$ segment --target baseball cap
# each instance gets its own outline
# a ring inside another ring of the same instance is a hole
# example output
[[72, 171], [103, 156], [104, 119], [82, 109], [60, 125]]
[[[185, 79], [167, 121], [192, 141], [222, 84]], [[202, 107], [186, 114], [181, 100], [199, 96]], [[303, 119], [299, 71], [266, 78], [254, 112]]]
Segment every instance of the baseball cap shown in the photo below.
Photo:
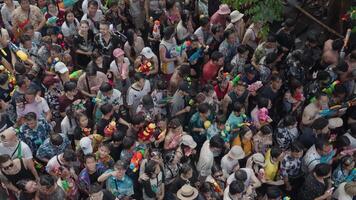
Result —
[[183, 144], [190, 147], [192, 149], [194, 149], [197, 145], [197, 143], [193, 140], [192, 136], [188, 135], [183, 135], [181, 140], [181, 144]]
[[54, 67], [55, 71], [56, 72], [60, 72], [58, 73], [63, 74], [69, 71], [65, 64], [62, 62], [57, 62]]
[[251, 158], [252, 162], [254, 162], [254, 163], [259, 165], [263, 167], [265, 166], [265, 159], [263, 155], [264, 154], [258, 153], [256, 153], [252, 155]]
[[89, 137], [83, 137], [80, 141], [79, 143], [80, 147], [82, 150], [85, 156], [86, 155], [93, 153], [92, 141], [91, 140]]
[[123, 50], [119, 48], [117, 48], [113, 51], [113, 55], [116, 59], [117, 58], [125, 54]]
[[254, 66], [250, 65], [248, 65], [247, 67], [246, 65], [245, 72], [246, 73], [256, 74], [257, 72], [256, 68]]
[[144, 47], [141, 52], [141, 55], [145, 56], [146, 58], [150, 59], [155, 55], [150, 47]]

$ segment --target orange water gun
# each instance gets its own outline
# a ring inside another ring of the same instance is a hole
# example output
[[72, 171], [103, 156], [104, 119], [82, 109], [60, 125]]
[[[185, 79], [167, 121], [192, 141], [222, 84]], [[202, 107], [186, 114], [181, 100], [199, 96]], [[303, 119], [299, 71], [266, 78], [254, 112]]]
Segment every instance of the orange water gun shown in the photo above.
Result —
[[136, 71], [142, 73], [144, 73], [148, 75], [152, 68], [152, 63], [146, 60], [147, 61], [145, 61], [138, 67]]
[[134, 172], [136, 172], [138, 169], [141, 161], [142, 161], [144, 153], [145, 153], [145, 150], [141, 149], [141, 150], [135, 152], [132, 157], [130, 163], [130, 169]]
[[117, 129], [116, 127], [116, 123], [115, 121], [111, 121], [105, 128], [104, 131], [105, 137], [110, 137], [114, 134]]
[[154, 133], [156, 128], [156, 125], [154, 123], [150, 123], [144, 130], [139, 133], [138, 137], [144, 141], [145, 141], [149, 140]]

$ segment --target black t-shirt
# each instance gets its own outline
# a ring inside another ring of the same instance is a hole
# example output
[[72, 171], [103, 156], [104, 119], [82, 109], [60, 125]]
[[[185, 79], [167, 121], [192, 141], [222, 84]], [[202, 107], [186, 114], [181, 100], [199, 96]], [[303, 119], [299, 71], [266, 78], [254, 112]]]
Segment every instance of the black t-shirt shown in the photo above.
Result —
[[271, 87], [272, 86], [267, 86], [263, 88], [260, 94], [263, 97], [270, 99], [272, 103], [276, 101], [274, 100], [276, 100], [278, 96], [278, 92], [274, 92]]
[[112, 58], [112, 54], [114, 49], [119, 48], [121, 48], [122, 44], [120, 43], [122, 43], [118, 35], [112, 34], [110, 39], [107, 44], [106, 42], [101, 35], [102, 34], [97, 34], [94, 38], [94, 48], [99, 50], [100, 53], [105, 56]]
[[92, 174], [89, 173], [90, 184], [93, 185], [93, 184], [99, 182], [97, 180], [99, 176], [100, 175], [96, 172]]
[[13, 126], [13, 122], [10, 121], [12, 120], [10, 120], [8, 115], [7, 114], [3, 114], [0, 118], [0, 132], [1, 132], [12, 126]]
[[103, 135], [104, 137], [104, 130], [107, 125], [111, 122], [111, 120], [107, 120], [107, 119], [102, 118], [97, 122], [96, 126], [97, 134]]
[[315, 175], [310, 174], [306, 179], [300, 190], [298, 195], [298, 199], [303, 200], [312, 200], [324, 194], [327, 188], [326, 185], [318, 181], [314, 176]]
[[[115, 200], [116, 198], [112, 193], [105, 189], [102, 190], [103, 194], [102, 200]], [[87, 200], [90, 200], [90, 197], [88, 197]]]
[[121, 143], [119, 146], [115, 146], [112, 144], [111, 143], [109, 147], [110, 151], [110, 155], [113, 159], [115, 162], [120, 159], [120, 155], [122, 150], [123, 149]]

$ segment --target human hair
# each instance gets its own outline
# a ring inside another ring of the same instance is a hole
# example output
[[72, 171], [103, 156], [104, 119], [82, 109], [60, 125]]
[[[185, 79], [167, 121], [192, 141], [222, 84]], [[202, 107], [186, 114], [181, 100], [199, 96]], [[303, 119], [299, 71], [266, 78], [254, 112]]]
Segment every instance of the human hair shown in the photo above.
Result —
[[347, 71], [349, 68], [349, 67], [348, 63], [344, 60], [339, 60], [339, 62], [337, 64], [335, 69], [336, 71], [347, 72]]
[[114, 141], [123, 141], [123, 140], [125, 136], [125, 132], [121, 131], [117, 131], [119, 132], [115, 132], [112, 136], [111, 140]]
[[337, 149], [341, 149], [350, 145], [351, 141], [350, 140], [347, 136], [343, 135], [339, 137], [338, 137], [335, 142], [334, 145], [335, 148]]
[[322, 151], [325, 146], [329, 145], [329, 144], [328, 140], [323, 137], [320, 137], [316, 140], [315, 145], [316, 150]]
[[209, 104], [207, 103], [202, 103], [198, 105], [198, 112], [201, 113], [205, 113], [203, 114], [208, 113], [209, 109]]
[[234, 175], [235, 179], [241, 181], [246, 181], [248, 177], [246, 171], [241, 169], [240, 169], [238, 170], [234, 173]]
[[80, 23], [80, 25], [85, 24], [89, 26], [89, 22], [86, 20], [81, 20]]
[[[14, 66], [15, 70], [15, 71], [21, 75], [25, 75], [26, 71], [26, 67], [24, 63], [18, 62], [16, 62]], [[17, 82], [20, 80], [16, 79], [16, 83]]]
[[266, 193], [268, 198], [271, 199], [275, 199], [281, 196], [282, 194], [281, 190], [276, 186], [269, 186], [267, 189]]
[[278, 158], [283, 152], [283, 150], [277, 146], [273, 146], [271, 149], [270, 153], [272, 158]]
[[243, 182], [239, 180], [235, 180], [231, 182], [229, 186], [229, 194], [234, 195], [242, 193], [245, 189], [245, 186]]
[[23, 29], [24, 29], [24, 32], [26, 32], [30, 30], [34, 30], [34, 26], [30, 23], [26, 25], [25, 25]]
[[323, 177], [328, 175], [330, 173], [331, 169], [332, 169], [330, 165], [325, 163], [320, 163], [316, 165], [314, 169], [314, 173], [319, 177]]
[[174, 33], [175, 31], [175, 27], [173, 26], [167, 26], [169, 27], [165, 27], [163, 33], [163, 39], [165, 40], [169, 40]]
[[136, 125], [137, 125], [145, 121], [145, 117], [143, 115], [139, 114], [137, 115], [132, 116], [131, 123], [131, 124]]
[[63, 86], [64, 90], [64, 92], [74, 91], [77, 87], [77, 83], [73, 81], [67, 81], [69, 82], [65, 82]]
[[217, 51], [214, 51], [211, 56], [212, 61], [218, 62], [217, 61], [221, 58], [225, 57], [224, 56], [221, 52]]
[[155, 173], [156, 167], [158, 163], [156, 161], [152, 160], [148, 160], [146, 164], [145, 165], [145, 172], [149, 177], [153, 177], [151, 176]]
[[8, 74], [3, 72], [4, 73], [0, 73], [0, 85], [3, 85], [7, 83], [9, 77]]
[[268, 135], [273, 133], [273, 129], [271, 125], [267, 124], [265, 125], [264, 125], [260, 128], [260, 132], [264, 135]]
[[144, 78], [144, 76], [140, 73], [135, 73], [134, 76], [134, 81], [137, 82]]
[[345, 155], [345, 156], [341, 158], [341, 161], [342, 165], [346, 167], [351, 165], [356, 161], [352, 158], [354, 157], [350, 155]]
[[130, 53], [133, 58], [134, 56], [135, 58], [136, 54], [134, 47], [134, 35], [136, 34], [134, 30], [133, 29], [129, 29], [126, 34], [128, 44], [130, 45]]
[[31, 41], [31, 37], [27, 35], [22, 35], [20, 38], [20, 42], [23, 44], [28, 41]]
[[47, 187], [48, 188], [54, 186], [55, 182], [55, 178], [53, 176], [44, 174], [40, 176], [40, 185], [43, 186]]
[[219, 149], [223, 148], [224, 144], [224, 140], [221, 138], [219, 134], [215, 135], [211, 138], [209, 142], [210, 146], [211, 147], [215, 148], [219, 148]]
[[124, 137], [122, 144], [122, 148], [127, 150], [131, 148], [135, 143], [135, 140], [131, 137], [126, 137], [128, 136]]
[[222, 29], [223, 31], [223, 29], [222, 25], [218, 24], [214, 24], [213, 26], [212, 24], [211, 31], [214, 35], [215, 34], [221, 31]]
[[86, 163], [88, 159], [94, 159], [92, 160], [96, 161], [96, 158], [94, 154], [86, 154], [88, 155], [84, 155], [84, 160], [83, 158], [84, 163]]
[[213, 190], [213, 188], [212, 183], [206, 182], [204, 182], [199, 189], [200, 193], [205, 193], [212, 192]]
[[283, 80], [281, 76], [277, 74], [273, 74], [271, 77], [271, 81], [274, 81], [272, 82], [276, 81]]
[[6, 162], [12, 159], [11, 158], [8, 154], [3, 154], [1, 155], [0, 156], [0, 163], [1, 165]]
[[291, 152], [298, 152], [296, 153], [302, 152], [304, 148], [302, 144], [298, 141], [296, 141], [292, 143], [291, 146]]
[[65, 149], [63, 155], [63, 159], [68, 162], [73, 162], [77, 160], [77, 157], [75, 152], [71, 149], [67, 149], [69, 148]]
[[347, 92], [347, 90], [344, 85], [338, 84], [336, 85], [335, 86], [333, 94], [335, 95], [339, 95], [346, 94]]
[[181, 15], [181, 19], [183, 23], [182, 24], [184, 28], [187, 28], [188, 23], [191, 16], [190, 12], [188, 10], [184, 9], [183, 11], [182, 9]]
[[229, 36], [235, 33], [234, 32], [232, 29], [228, 29], [224, 31], [224, 38], [227, 39], [228, 39]]
[[58, 146], [62, 144], [63, 142], [63, 137], [58, 133], [51, 133], [49, 139], [50, 141], [53, 145]]
[[90, 184], [89, 189], [89, 194], [92, 194], [100, 192], [102, 190], [102, 186], [100, 184], [96, 183], [92, 184]]
[[237, 52], [240, 54], [242, 54], [246, 52], [247, 50], [248, 52], [248, 47], [247, 46], [242, 44], [243, 45], [239, 45], [237, 48]]
[[110, 26], [110, 22], [109, 22], [105, 20], [101, 20], [100, 23], [100, 25], [104, 25], [109, 27]]
[[238, 102], [236, 102], [233, 104], [233, 108], [232, 111], [235, 112], [242, 112], [240, 111], [244, 108], [242, 104]]
[[265, 61], [267, 65], [271, 64], [276, 61], [279, 55], [277, 52], [271, 52], [267, 54], [265, 60]]
[[86, 70], [85, 71], [87, 76], [95, 76], [97, 72], [97, 67], [95, 63], [94, 62], [90, 62], [87, 66]]
[[[64, 20], [67, 26], [69, 27], [69, 21], [68, 23], [67, 18], [68, 14], [72, 13], [74, 15], [73, 11], [71, 10], [73, 9], [66, 9], [64, 15]], [[78, 25], [76, 20], [73, 21], [73, 22], [76, 27]]]
[[293, 115], [288, 115], [284, 117], [284, 122], [283, 120], [284, 126], [290, 126], [294, 125], [297, 121], [295, 116]]
[[24, 75], [17, 75], [16, 78], [16, 84], [20, 87], [22, 87], [25, 83], [26, 85], [26, 78], [28, 78]]
[[264, 97], [261, 97], [261, 95], [259, 99], [258, 97], [257, 105], [259, 109], [264, 108], [264, 107], [267, 108], [269, 104], [269, 99]]
[[332, 49], [336, 51], [340, 51], [342, 48], [344, 44], [344, 43], [343, 39], [339, 38], [341, 39], [336, 39], [332, 41]]
[[22, 179], [16, 182], [16, 184], [17, 188], [21, 191], [26, 191], [26, 185], [29, 181], [33, 181], [29, 179]]
[[62, 47], [59, 45], [55, 44], [51, 44], [50, 49], [50, 51], [52, 51], [59, 54], [62, 53]]
[[179, 172], [180, 174], [184, 174], [185, 175], [192, 170], [192, 167], [188, 164], [183, 164], [180, 169]]
[[220, 165], [214, 163], [211, 169], [212, 174], [214, 174], [218, 172], [222, 171], [222, 169]]
[[26, 121], [38, 120], [37, 119], [36, 113], [32, 112], [30, 112], [26, 114], [25, 115], [24, 117]]
[[24, 94], [29, 95], [36, 95], [38, 91], [37, 89], [33, 87], [29, 87], [26, 91], [26, 93]]
[[93, 0], [89, 0], [88, 5], [88, 9], [91, 5], [92, 6], [98, 7], [99, 5], [97, 1]]
[[112, 84], [111, 86], [108, 82], [103, 82], [100, 87], [99, 90], [102, 92], [109, 92], [113, 90]]
[[277, 42], [275, 35], [271, 34], [269, 35], [268, 36], [266, 42], [273, 43]]
[[209, 24], [210, 22], [209, 17], [205, 16], [201, 17], [199, 20], [200, 26], [204, 27], [205, 26]]
[[173, 8], [176, 2], [175, 0], [167, 0], [166, 3], [166, 9], [169, 10]]
[[101, 111], [103, 115], [105, 115], [109, 113], [113, 110], [113, 105], [109, 103], [106, 103], [100, 106], [100, 111]]

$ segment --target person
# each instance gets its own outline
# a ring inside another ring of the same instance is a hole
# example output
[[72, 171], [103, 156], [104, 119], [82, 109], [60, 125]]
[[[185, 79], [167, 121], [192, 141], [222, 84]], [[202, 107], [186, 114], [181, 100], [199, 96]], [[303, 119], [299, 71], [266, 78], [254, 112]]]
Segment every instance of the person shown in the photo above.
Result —
[[303, 168], [304, 172], [309, 172], [313, 171], [313, 170], [317, 164], [322, 163], [326, 163], [331, 162], [332, 157], [334, 153], [332, 147], [329, 143], [325, 138], [321, 137], [316, 141], [315, 145], [311, 146], [306, 153], [303, 158]]
[[0, 135], [0, 142], [1, 140], [0, 147], [0, 153], [3, 155], [8, 155], [13, 159], [17, 158], [32, 159], [33, 157], [32, 151], [26, 143], [20, 140], [17, 136], [16, 130], [12, 127], [10, 127], [1, 132]]
[[244, 34], [242, 42], [243, 45], [247, 45], [247, 46], [249, 49], [254, 51], [257, 47], [259, 42], [259, 34], [263, 26], [264, 25], [260, 22], [256, 22], [254, 23], [253, 23], [247, 28], [245, 33]]
[[25, 179], [17, 182], [17, 185], [20, 190], [19, 197], [19, 199], [34, 199], [38, 197], [38, 194], [39, 186], [36, 182], [32, 180]]
[[225, 30], [229, 29], [233, 29], [234, 30], [236, 35], [239, 40], [239, 41], [243, 41], [245, 30], [245, 23], [243, 18], [244, 16], [244, 14], [239, 12], [238, 10], [235, 10], [230, 13], [230, 23], [227, 25]]
[[333, 189], [327, 180], [329, 177], [330, 179], [331, 171], [331, 166], [325, 163], [321, 163], [316, 165], [313, 171], [307, 176], [305, 181], [303, 185], [301, 187], [298, 194], [298, 199], [304, 200], [319, 199], [325, 199], [331, 197], [332, 193], [333, 193]]
[[154, 76], [158, 74], [159, 66], [159, 64], [158, 57], [155, 55], [150, 47], [144, 47], [141, 52], [137, 57], [134, 64], [135, 68], [135, 69], [139, 70], [140, 66], [147, 64], [145, 63], [150, 63], [151, 65], [151, 66], [148, 72], [143, 71], [142, 73], [146, 73], [146, 75], [150, 78], [148, 79], [153, 79]]
[[334, 185], [337, 188], [340, 184], [344, 182], [348, 182], [355, 181], [356, 179], [355, 171], [353, 171], [355, 167], [355, 163], [354, 158], [349, 155], [347, 155], [341, 158], [341, 162], [338, 166], [333, 172], [331, 178], [334, 182], [333, 186]]
[[66, 196], [66, 194], [62, 188], [58, 186], [56, 182], [54, 177], [49, 175], [42, 175], [40, 178], [39, 185], [40, 183], [39, 198], [41, 199], [60, 200], [65, 198]]
[[45, 169], [46, 169], [47, 173], [48, 173], [53, 176], [54, 175], [56, 175], [56, 173], [59, 167], [64, 167], [71, 168], [71, 163], [76, 161], [77, 159], [77, 158], [74, 151], [71, 149], [67, 149], [61, 154], [59, 154], [51, 158], [48, 162]]
[[126, 56], [127, 56], [131, 63], [134, 63], [138, 55], [140, 54], [144, 47], [144, 42], [142, 38], [136, 34], [134, 30], [131, 29], [127, 31], [127, 41], [124, 45], [124, 51]]
[[227, 179], [229, 176], [240, 168], [239, 161], [245, 157], [245, 154], [243, 150], [240, 146], [233, 146], [226, 155], [222, 158], [221, 162], [221, 166], [224, 177]]
[[203, 103], [198, 105], [198, 110], [191, 117], [189, 123], [189, 127], [191, 131], [192, 136], [194, 140], [197, 144], [199, 150], [201, 146], [202, 146], [205, 141], [207, 137], [207, 129], [204, 124], [208, 121], [212, 121], [213, 115], [212, 117], [211, 111], [209, 107], [209, 104], [205, 103]]
[[296, 141], [299, 136], [299, 133], [297, 127], [297, 122], [296, 118], [292, 115], [286, 115], [278, 124], [277, 129], [277, 133], [275, 137], [276, 141], [280, 148], [284, 149], [288, 149], [293, 142]]
[[235, 34], [235, 32], [231, 29], [227, 29], [229, 30], [224, 31], [224, 39], [222, 43], [220, 44], [219, 48], [219, 52], [220, 52], [224, 55], [225, 55], [224, 61], [227, 66], [225, 66], [226, 71], [230, 71], [232, 69], [229, 65], [231, 62], [231, 61], [236, 54], [237, 52], [237, 47], [238, 47], [240, 42], [239, 41]]
[[73, 41], [73, 46], [75, 54], [76, 60], [76, 62], [81, 69], [85, 69], [87, 65], [90, 61], [90, 57], [92, 54], [93, 49], [94, 51], [94, 34], [90, 28], [89, 26], [89, 22], [86, 20], [81, 20], [79, 26], [79, 31], [75, 35]]
[[100, 200], [115, 200], [116, 198], [111, 192], [106, 189], [102, 189], [100, 185], [98, 184], [94, 184], [90, 186], [89, 191], [89, 196], [87, 200], [95, 199]]
[[218, 7], [220, 8], [211, 16], [211, 24], [219, 24], [225, 28], [227, 24], [227, 19], [229, 16], [231, 12], [231, 11], [228, 5], [226, 4], [222, 4]]
[[84, 156], [84, 164], [85, 168], [79, 173], [78, 178], [78, 187], [83, 197], [85, 197], [90, 196], [91, 190], [90, 190], [92, 186], [96, 185], [100, 185], [100, 183], [97, 179], [106, 171], [106, 167], [100, 162], [97, 162], [95, 157], [93, 154], [89, 154]]
[[211, 36], [211, 26], [209, 20], [210, 19], [206, 16], [199, 18], [200, 25], [201, 26], [197, 28], [194, 33], [198, 38], [200, 42], [203, 46], [206, 46], [208, 41]]
[[201, 81], [206, 84], [207, 83], [211, 81], [214, 81], [214, 79], [217, 75], [221, 68], [223, 67], [224, 63], [224, 54], [223, 54], [219, 52], [213, 52], [213, 53], [209, 62], [206, 63], [203, 67], [202, 79]]
[[100, 87], [104, 82], [108, 82], [108, 78], [107, 77], [103, 72], [97, 71], [95, 66], [93, 65], [88, 65], [87, 69], [86, 67], [85, 73], [80, 76], [77, 83], [78, 87], [78, 89], [84, 96], [89, 98], [96, 97]]
[[199, 193], [197, 189], [189, 184], [186, 184], [184, 185], [178, 190], [176, 194], [177, 198], [182, 200], [185, 199], [196, 199], [198, 197]]
[[8, 32], [11, 32], [13, 30], [12, 23], [12, 16], [11, 14], [19, 5], [18, 1], [9, 0], [5, 0], [7, 1], [4, 1], [4, 5], [1, 9], [1, 15], [3, 20], [4, 26]]
[[356, 185], [355, 186], [355, 182], [344, 182], [340, 184], [340, 185], [336, 190], [333, 195], [333, 198], [338, 199], [352, 200], [352, 199], [356, 194], [355, 190], [354, 189]]
[[80, 21], [87, 20], [88, 24], [88, 25], [95, 35], [96, 34], [99, 32], [99, 23], [103, 18], [102, 10], [98, 9], [99, 7], [98, 1], [94, 0], [89, 0], [87, 6], [88, 4], [88, 12], [83, 15]]
[[160, 69], [167, 79], [168, 80], [170, 79], [176, 67], [176, 62], [180, 62], [179, 61], [181, 55], [176, 55], [175, 48], [177, 44], [177, 43], [174, 36], [175, 28], [171, 26], [165, 28], [163, 34], [163, 38], [159, 46], [159, 58], [161, 62], [161, 64]]
[[149, 81], [150, 80], [145, 79], [141, 74], [137, 73], [134, 76], [134, 78], [135, 82], [131, 85], [127, 92], [127, 104], [129, 107], [130, 115], [132, 116], [134, 115], [137, 108], [143, 97], [144, 96], [148, 94], [151, 90], [151, 85]]
[[34, 166], [33, 160], [29, 159], [20, 159], [22, 158], [11, 159], [9, 155], [4, 154], [0, 156], [0, 166], [1, 168], [0, 175], [4, 177], [4, 181], [3, 182], [8, 189], [9, 189], [16, 194], [19, 194], [20, 192], [19, 188], [17, 186], [18, 181], [20, 181], [24, 179], [34, 180], [38, 181], [39, 180], [39, 176]]
[[273, 136], [272, 138], [273, 132], [273, 128], [269, 125], [265, 125], [260, 128], [260, 129], [257, 133], [257, 134], [253, 136], [253, 142], [254, 148], [253, 146], [254, 152], [260, 152], [264, 154], [266, 153], [269, 148], [273, 145]]
[[54, 156], [59, 154], [63, 153], [65, 149], [66, 149], [70, 146], [70, 142], [68, 138], [65, 134], [53, 133], [51, 133], [47, 139], [43, 141], [43, 142], [39, 147], [36, 153], [36, 158], [46, 163]]
[[68, 44], [70, 44], [72, 40], [71, 39], [78, 31], [79, 26], [79, 22], [77, 18], [75, 18], [73, 11], [69, 10], [66, 10], [64, 14], [64, 21], [62, 25], [61, 26], [61, 31], [63, 35], [67, 41]]
[[114, 87], [117, 89], [122, 89], [123, 94], [128, 89], [130, 85], [129, 72], [130, 61], [126, 56], [125, 58], [125, 53], [122, 49], [118, 48], [115, 48], [113, 52], [114, 60], [110, 63], [110, 67], [109, 72], [113, 72], [114, 83]]
[[214, 135], [210, 140], [205, 141], [201, 149], [199, 159], [196, 167], [199, 173], [200, 179], [203, 180], [209, 175], [211, 174], [211, 169], [213, 165], [214, 161], [214, 157], [217, 157], [221, 153], [223, 149], [224, 143], [223, 139], [218, 135]]
[[130, 177], [128, 177], [125, 173], [127, 169], [128, 165], [123, 162], [124, 161], [118, 160], [115, 164], [113, 169], [109, 169], [104, 173], [100, 176], [99, 176], [97, 181], [102, 182], [106, 181], [106, 188], [117, 198], [123, 198], [132, 196], [134, 194], [133, 183]]
[[142, 179], [143, 198], [144, 200], [155, 199], [163, 199], [165, 193], [165, 189], [163, 181], [163, 173], [160, 166], [156, 161], [152, 160], [148, 160], [146, 164], [145, 165], [145, 169], [144, 173], [146, 177]]
[[224, 194], [224, 198], [222, 199], [227, 200], [240, 199], [245, 200], [243, 199], [248, 199], [246, 195], [243, 194], [243, 193], [245, 190], [245, 186], [242, 181], [239, 181], [235, 180], [231, 182], [229, 186], [225, 189]]
[[278, 180], [278, 171], [280, 164], [280, 163], [284, 157], [285, 153], [278, 147], [276, 147], [274, 146], [266, 152], [265, 159], [265, 165], [264, 169], [265, 175], [265, 179], [268, 185], [269, 184], [278, 185], [282, 185], [284, 184], [283, 180]]
[[274, 52], [277, 50], [277, 42], [275, 36], [272, 35], [268, 36], [268, 37], [266, 41], [258, 45], [253, 55], [251, 62], [252, 65], [256, 66], [260, 63], [261, 59], [269, 53]]

